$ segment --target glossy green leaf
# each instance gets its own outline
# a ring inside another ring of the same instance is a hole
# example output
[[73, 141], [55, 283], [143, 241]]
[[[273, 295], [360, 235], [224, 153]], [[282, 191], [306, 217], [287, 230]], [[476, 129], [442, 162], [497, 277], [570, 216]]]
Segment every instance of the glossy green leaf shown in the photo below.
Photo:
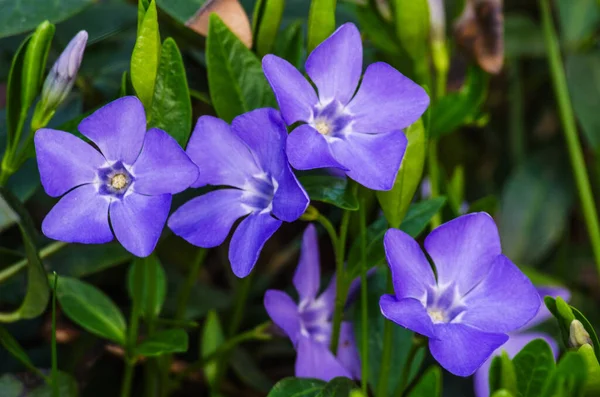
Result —
[[600, 395], [600, 365], [599, 361], [595, 355], [593, 347], [587, 344], [579, 348], [578, 352], [584, 359], [586, 363], [587, 369], [587, 381], [585, 386], [587, 395]]
[[574, 196], [569, 169], [564, 154], [555, 150], [550, 150], [532, 155], [518, 168], [509, 177], [504, 186], [500, 203], [500, 215], [498, 221], [498, 226], [502, 242], [504, 253], [514, 261], [520, 264], [532, 265], [540, 261], [549, 250], [561, 239], [568, 220]]
[[208, 80], [211, 99], [217, 115], [229, 123], [235, 117], [251, 110], [264, 107], [276, 107], [274, 95], [264, 76], [260, 61], [229, 29], [216, 14], [211, 14], [206, 49], [206, 59], [208, 71]]
[[255, 44], [259, 57], [274, 52], [272, 51], [276, 38], [278, 35], [285, 5], [285, 0], [262, 0], [263, 5], [261, 14], [258, 18], [256, 35], [255, 36]]
[[0, 313], [0, 322], [12, 322], [23, 319], [29, 319], [34, 318], [42, 314], [46, 307], [50, 296], [50, 290], [47, 278], [46, 272], [41, 262], [34, 242], [36, 234], [35, 229], [27, 211], [13, 194], [4, 188], [0, 188], [0, 213], [3, 213], [1, 217], [10, 217], [15, 220], [18, 224], [23, 240], [27, 262], [27, 289], [25, 297], [19, 308], [12, 312], [4, 312]]
[[62, 276], [66, 276], [76, 278], [82, 278], [116, 266], [131, 261], [132, 255], [117, 242], [98, 245], [70, 244], [43, 261], [48, 265], [51, 270], [55, 271]]
[[114, 341], [122, 345], [125, 345], [126, 323], [123, 314], [111, 299], [101, 291], [94, 286], [85, 282], [72, 278], [60, 276], [57, 288], [57, 298], [65, 314], [73, 321], [88, 331], [100, 337]]
[[315, 397], [348, 397], [352, 389], [355, 385], [353, 381], [347, 378], [343, 377], [336, 377], [328, 382], [320, 392]]
[[513, 358], [513, 362], [517, 375], [517, 386], [519, 397], [539, 397], [544, 389], [546, 383], [555, 368], [554, 356], [550, 347], [543, 339], [536, 339], [528, 344]]
[[442, 394], [442, 372], [440, 368], [436, 366], [432, 366], [423, 374], [412, 390], [408, 393], [408, 397], [440, 397]]
[[[387, 293], [386, 284], [388, 269], [380, 268], [368, 278], [368, 320], [365, 328], [360, 315], [361, 303], [358, 299], [353, 306], [354, 312], [353, 321], [356, 340], [361, 340], [362, 333], [367, 331], [368, 339], [368, 350], [369, 384], [375, 390], [383, 386], [379, 385], [379, 378], [383, 349], [388, 347], [383, 347], [383, 333], [385, 321], [389, 321], [382, 316], [379, 305], [380, 296]], [[402, 374], [404, 367], [407, 363], [409, 351], [413, 340], [413, 333], [405, 328], [394, 325], [393, 330], [391, 368], [387, 395], [392, 395], [397, 387], [401, 377], [396, 374]], [[424, 357], [424, 350], [421, 349], [411, 364], [409, 383], [415, 377]]]
[[583, 53], [569, 54], [566, 59], [566, 70], [567, 80], [573, 103], [573, 108], [588, 144], [597, 152], [600, 148], [600, 112], [597, 111], [600, 107], [600, 77], [600, 51], [596, 50], [591, 52]]
[[401, 224], [400, 229], [415, 238], [425, 229], [435, 214], [437, 214], [444, 206], [446, 202], [446, 198], [442, 196], [431, 199], [415, 203], [410, 206], [406, 216]]
[[389, 54], [397, 54], [402, 51], [394, 30], [392, 26], [388, 25], [379, 12], [375, 8], [368, 6], [358, 8], [357, 16], [361, 32], [377, 49]]
[[[141, 305], [140, 312], [145, 319], [153, 319], [159, 315], [166, 297], [167, 287], [166, 274], [156, 254], [153, 254], [145, 258], [136, 258], [129, 269], [128, 276], [128, 289], [131, 300], [138, 299]], [[155, 285], [151, 286], [151, 273], [154, 272], [155, 278]], [[140, 280], [142, 284], [137, 290], [135, 287], [136, 280]], [[141, 296], [134, 298], [134, 291], [141, 291]], [[154, 302], [151, 301], [151, 297], [154, 297]], [[151, 289], [155, 292], [150, 294]], [[137, 272], [143, 273], [139, 276]]]
[[550, 312], [555, 318], [557, 320], [563, 343], [563, 345], [568, 347], [569, 332], [570, 324], [565, 321], [562, 317], [557, 308], [556, 299], [550, 296], [545, 296], [544, 301], [545, 305]]
[[28, 107], [26, 107], [22, 97], [22, 93], [23, 89], [22, 85], [23, 79], [24, 61], [28, 45], [32, 39], [29, 35], [21, 44], [13, 58], [8, 77], [6, 96], [6, 107], [7, 147], [13, 147], [17, 132], [22, 129], [27, 113]]
[[419, 185], [423, 171], [426, 152], [426, 143], [425, 132], [422, 120], [420, 119], [406, 129], [406, 134], [408, 141], [408, 145], [393, 187], [390, 191], [377, 191], [376, 194], [383, 212], [391, 227], [398, 228], [402, 221], [412, 201], [414, 195]]
[[22, 106], [28, 109], [32, 105], [40, 90], [43, 79], [48, 54], [54, 34], [55, 29], [54, 25], [44, 20], [36, 29], [32, 35], [27, 48], [23, 65], [22, 78]]
[[425, 55], [428, 49], [429, 27], [429, 9], [427, 1], [401, 0], [392, 0], [397, 37], [398, 37], [405, 51], [415, 60], [419, 59]]
[[462, 88], [457, 92], [451, 93], [441, 99], [430, 108], [431, 114], [430, 137], [437, 138], [450, 133], [454, 131], [474, 118], [479, 114], [480, 108], [487, 95], [487, 88], [489, 77], [485, 72], [476, 66], [472, 66], [468, 71], [467, 78]]
[[34, 365], [25, 351], [20, 345], [18, 341], [3, 327], [0, 326], [0, 344], [16, 359], [20, 362], [27, 368], [37, 374], [42, 376], [40, 371]]
[[297, 378], [291, 378], [286, 378], [278, 382], [269, 393], [267, 397], [317, 397], [327, 383], [319, 379]]
[[0, 7], [1, 11], [0, 16], [0, 37], [4, 37], [26, 32], [33, 29], [39, 24], [46, 20], [55, 23], [63, 20], [79, 12], [89, 5], [92, 4], [93, 0], [55, 0], [51, 1], [25, 0], [14, 1], [10, 0], [0, 0]]
[[175, 41], [171, 38], [167, 38], [162, 45], [158, 70], [151, 109], [150, 126], [162, 129], [172, 136], [184, 149], [190, 136], [192, 127], [192, 104], [186, 76], [186, 72], [180, 52]]
[[546, 384], [542, 397], [555, 397], [559, 396], [570, 397], [582, 397], [584, 394], [587, 375], [587, 370], [585, 358], [580, 354], [576, 352], [567, 352], [561, 359], [552, 375]]
[[25, 389], [24, 385], [14, 375], [10, 374], [5, 374], [0, 377], [0, 389], [2, 393], [2, 397], [22, 397], [24, 393]]
[[357, 197], [351, 190], [347, 179], [324, 175], [306, 175], [300, 177], [299, 180], [309, 196], [310, 200], [325, 202], [336, 206], [340, 208], [353, 211], [358, 210], [359, 206]]
[[181, 329], [170, 329], [157, 332], [145, 339], [136, 347], [135, 351], [136, 355], [147, 357], [154, 357], [169, 354], [186, 352], [188, 348], [188, 336], [185, 330]]
[[311, 0], [308, 19], [308, 52], [312, 52], [313, 49], [322, 42], [334, 32], [336, 27], [335, 18], [336, 0]]
[[495, 392], [490, 396], [492, 397], [516, 397], [508, 391], [503, 389]]
[[[216, 311], [210, 311], [206, 318], [203, 330], [201, 334], [201, 344], [200, 342], [201, 350], [201, 357], [205, 358], [216, 351], [224, 342], [225, 338], [221, 324], [218, 315]], [[216, 380], [218, 369], [218, 362], [210, 362], [204, 367], [205, 375], [208, 380], [209, 384], [213, 385]]]
[[517, 394], [517, 376], [514, 365], [510, 359], [506, 351], [502, 351], [502, 354], [494, 357], [489, 370], [489, 388], [492, 393], [498, 390], [504, 389], [515, 395]]
[[156, 5], [154, 0], [150, 4], [145, 14], [139, 29], [135, 45], [131, 57], [130, 74], [132, 83], [137, 95], [143, 104], [147, 112], [151, 109], [158, 68], [161, 47]]
[[304, 40], [303, 21], [299, 20], [289, 24], [281, 33], [276, 36], [276, 41], [274, 50], [274, 54], [286, 60], [296, 67], [301, 67], [304, 51]]

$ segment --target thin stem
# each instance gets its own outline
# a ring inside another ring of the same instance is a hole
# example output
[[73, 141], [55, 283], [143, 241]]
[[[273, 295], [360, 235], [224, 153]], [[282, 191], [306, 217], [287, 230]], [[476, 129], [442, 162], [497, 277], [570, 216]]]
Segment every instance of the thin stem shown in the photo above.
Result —
[[207, 254], [208, 250], [200, 248], [195, 259], [190, 266], [188, 274], [184, 284], [179, 294], [175, 317], [175, 321], [182, 321], [185, 317], [185, 313], [191, 292], [198, 279], [199, 273], [202, 265]]
[[409, 382], [410, 375], [413, 363], [420, 349], [423, 345], [423, 341], [419, 338], [414, 338], [407, 359], [403, 368], [400, 382], [394, 394], [398, 397], [403, 396]]
[[134, 369], [135, 367], [135, 361], [130, 359], [125, 358], [125, 369], [122, 384], [121, 397], [129, 397], [132, 385]]
[[360, 248], [361, 260], [361, 270], [360, 275], [361, 285], [360, 289], [361, 293], [361, 322], [363, 325], [363, 332], [361, 332], [361, 380], [362, 392], [366, 397], [368, 394], [368, 376], [369, 372], [368, 365], [368, 333], [366, 332], [366, 326], [368, 323], [368, 312], [367, 267], [366, 251], [367, 237], [366, 214], [366, 201], [363, 196], [360, 204], [359, 213], [359, 224], [361, 240]]
[[236, 302], [232, 316], [230, 321], [227, 335], [231, 338], [234, 334], [235, 335], [243, 319], [244, 314], [249, 293], [250, 292], [253, 275], [255, 273], [251, 273], [250, 275], [245, 278], [241, 280], [236, 298]]
[[52, 397], [59, 397], [60, 395], [59, 391], [58, 374], [58, 366], [56, 332], [56, 295], [58, 276], [54, 271], [54, 278], [52, 300], [52, 324], [51, 347], [52, 376]]
[[[437, 140], [432, 138], [429, 142], [429, 153], [427, 158], [428, 164], [429, 176], [431, 191], [431, 198], [435, 198], [439, 196], [440, 192], [439, 185], [439, 181], [440, 177], [438, 156], [437, 149]], [[438, 212], [432, 217], [431, 222], [431, 227], [435, 228], [441, 224], [441, 214]]]
[[[0, 283], [13, 276], [23, 269], [27, 267], [29, 261], [25, 258], [12, 265], [0, 271]], [[64, 242], [57, 241], [41, 249], [38, 253], [39, 259], [44, 259], [50, 256], [68, 244]]]
[[[383, 348], [381, 360], [381, 367], [376, 397], [386, 397], [388, 394], [389, 382], [389, 378], [391, 367], [391, 362], [393, 347], [392, 348], [393, 338], [393, 325], [391, 321], [384, 319], [383, 340]], [[388, 270], [387, 274], [386, 289], [387, 293], [393, 290], [391, 274]]]
[[316, 220], [324, 227], [328, 234], [330, 238], [332, 244], [337, 255], [337, 244], [338, 238], [337, 233], [334, 227], [328, 218], [319, 213], [317, 216]]
[[519, 60], [515, 58], [509, 63], [509, 94], [511, 99], [509, 109], [510, 131], [510, 140], [511, 154], [513, 162], [513, 166], [517, 166], [522, 163], [525, 156], [525, 143], [524, 120], [524, 111], [523, 96], [521, 80]]
[[148, 314], [150, 316], [147, 320], [147, 328], [148, 337], [154, 333], [155, 325], [155, 306], [157, 298], [156, 296], [157, 286], [157, 266], [151, 264], [149, 258], [145, 258], [145, 265], [148, 269], [148, 294], [147, 298], [151, 305], [151, 309]]
[[141, 306], [141, 302], [137, 298], [142, 296], [143, 276], [143, 272], [139, 271], [135, 273], [136, 280], [134, 282], [133, 302], [130, 316], [125, 359], [125, 368], [121, 392], [121, 397], [129, 397], [131, 391], [134, 369], [136, 363], [135, 354], [135, 350], [137, 343], [139, 325], [139, 321]]
[[577, 186], [587, 228], [598, 272], [600, 273], [600, 227], [591, 187], [582, 150], [577, 133], [577, 129], [569, 94], [557, 36], [553, 24], [550, 8], [547, 0], [539, 0], [541, 12], [543, 29], [551, 75], [564, 133]]

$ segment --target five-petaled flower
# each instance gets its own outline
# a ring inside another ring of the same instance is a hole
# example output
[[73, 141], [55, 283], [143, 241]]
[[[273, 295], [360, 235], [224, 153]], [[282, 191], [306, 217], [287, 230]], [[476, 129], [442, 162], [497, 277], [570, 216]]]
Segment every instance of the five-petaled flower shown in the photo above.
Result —
[[338, 29], [309, 55], [305, 65], [306, 72], [317, 88], [318, 94], [298, 70], [285, 60], [273, 55], [266, 55], [263, 59], [264, 72], [275, 94], [284, 120], [289, 125], [299, 122], [305, 123], [292, 131], [287, 142], [287, 154], [292, 167], [302, 170], [329, 167], [341, 168], [350, 177], [368, 188], [376, 190], [388, 190], [392, 188], [406, 148], [407, 140], [401, 130], [412, 124], [423, 114], [429, 103], [429, 97], [423, 89], [389, 65], [381, 62], [372, 64], [367, 68], [357, 91], [362, 72], [362, 46], [360, 34], [355, 25], [347, 22]]
[[297, 356], [295, 366], [295, 376], [300, 377], [315, 378], [327, 381], [339, 376], [360, 379], [360, 360], [356, 346], [351, 322], [342, 322], [337, 356], [333, 355], [329, 349], [332, 331], [332, 324], [331, 319], [334, 309], [335, 289], [335, 278], [334, 276], [325, 291], [317, 296], [320, 285], [320, 271], [318, 242], [315, 226], [309, 225], [304, 233], [299, 263], [294, 275], [293, 282], [300, 299], [298, 305], [285, 292], [277, 290], [267, 290], [264, 299], [264, 305], [273, 322], [285, 332], [294, 345], [297, 351]]
[[[539, 310], [535, 317], [517, 331], [509, 333], [509, 338], [507, 342], [497, 349], [492, 355], [474, 374], [474, 385], [476, 397], [487, 397], [490, 395], [489, 388], [489, 371], [493, 357], [500, 355], [504, 350], [511, 359], [529, 343], [536, 339], [543, 339], [548, 343], [552, 350], [556, 359], [558, 356], [559, 351], [557, 343], [551, 336], [542, 332], [532, 331], [530, 329], [551, 318], [552, 315], [545, 305], [541, 305]], [[544, 286], [546, 287], [536, 287], [540, 297], [550, 296], [555, 298], [559, 296], [566, 300], [570, 299], [570, 291], [561, 287]]]
[[96, 145], [100, 151], [70, 133], [51, 129], [39, 129], [35, 135], [35, 146], [42, 185], [49, 196], [56, 197], [65, 194], [44, 219], [42, 226], [43, 233], [50, 238], [67, 242], [82, 243], [105, 243], [113, 240], [113, 233], [122, 245], [133, 254], [142, 257], [149, 255], [155, 248], [169, 213], [172, 195], [188, 188], [197, 178], [198, 170], [175, 140], [162, 130], [155, 128], [146, 131], [146, 117], [142, 103], [136, 97], [123, 97], [104, 106], [83, 120], [79, 125], [78, 130]]
[[502, 253], [498, 231], [492, 218], [487, 213], [474, 213], [459, 217], [433, 230], [425, 240], [424, 245], [435, 266], [435, 273], [417, 242], [408, 235], [397, 229], [389, 229], [384, 238], [385, 253], [392, 273], [395, 295], [383, 295], [380, 300], [382, 315], [402, 326], [429, 338], [429, 348], [434, 358], [451, 373], [460, 376], [470, 376], [487, 360], [494, 351], [508, 340], [507, 333], [518, 329], [534, 317], [540, 306], [540, 297], [528, 278]]
[[208, 248], [222, 244], [236, 220], [247, 215], [233, 234], [229, 250], [229, 258], [234, 274], [239, 277], [246, 277], [254, 266], [265, 243], [281, 225], [282, 221], [291, 222], [297, 220], [308, 206], [309, 199], [290, 168], [285, 152], [286, 128], [278, 112], [273, 109], [265, 108], [252, 111], [235, 118], [230, 126], [222, 120], [209, 116], [203, 116], [199, 118], [187, 148], [187, 153], [201, 170], [192, 187], [201, 187], [207, 185], [230, 187], [212, 191], [189, 201], [177, 210], [167, 222], [174, 233], [195, 245]]

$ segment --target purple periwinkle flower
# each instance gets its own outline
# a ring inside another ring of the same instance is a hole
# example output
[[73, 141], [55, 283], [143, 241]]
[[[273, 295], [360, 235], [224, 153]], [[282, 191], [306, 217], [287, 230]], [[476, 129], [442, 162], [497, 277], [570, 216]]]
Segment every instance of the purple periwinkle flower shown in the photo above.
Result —
[[254, 266], [265, 243], [281, 225], [282, 221], [291, 222], [297, 220], [305, 211], [309, 203], [308, 197], [290, 168], [285, 152], [287, 130], [278, 112], [264, 107], [236, 117], [230, 126], [222, 120], [209, 116], [202, 116], [198, 120], [187, 148], [188, 155], [197, 164], [201, 171], [192, 188], [208, 185], [229, 187], [212, 191], [189, 201], [181, 207], [170, 217], [168, 224], [172, 231], [194, 245], [208, 248], [220, 245], [226, 238], [235, 221], [245, 216], [233, 234], [229, 250], [229, 258], [234, 274], [239, 277], [246, 277]]
[[294, 374], [298, 377], [315, 378], [327, 381], [339, 376], [360, 379], [360, 361], [351, 322], [342, 322], [337, 356], [333, 355], [329, 348], [332, 331], [332, 317], [334, 310], [334, 302], [336, 291], [334, 276], [325, 290], [318, 296], [320, 285], [320, 267], [318, 241], [315, 226], [309, 225], [304, 233], [299, 263], [294, 275], [293, 282], [299, 296], [299, 304], [295, 303], [289, 295], [280, 290], [269, 290], [265, 293], [264, 305], [273, 322], [285, 332], [292, 342], [297, 352]]
[[56, 197], [64, 195], [44, 219], [41, 229], [46, 236], [61, 241], [77, 243], [105, 243], [113, 240], [113, 233], [121, 244], [133, 254], [141, 257], [148, 256], [156, 246], [170, 209], [172, 195], [188, 188], [197, 178], [199, 171], [175, 140], [162, 130], [155, 128], [146, 131], [146, 117], [142, 103], [135, 96], [118, 99], [104, 106], [83, 120], [79, 125], [78, 130], [97, 146], [99, 150], [69, 133], [51, 129], [39, 129], [35, 135], [35, 146], [42, 185], [49, 196]]
[[87, 32], [82, 30], [71, 40], [51, 69], [43, 85], [41, 97], [41, 102], [46, 109], [54, 109], [64, 100], [71, 90], [76, 78], [82, 60], [88, 37]]
[[[474, 384], [476, 397], [489, 397], [489, 371], [493, 358], [505, 351], [510, 358], [514, 357], [517, 353], [521, 351], [527, 344], [536, 339], [543, 339], [548, 343], [552, 350], [556, 359], [558, 356], [559, 350], [556, 341], [550, 336], [544, 333], [530, 330], [530, 329], [552, 317], [552, 315], [545, 305], [541, 305], [539, 310], [535, 317], [517, 331], [509, 333], [509, 337], [508, 341], [493, 352], [492, 356], [474, 373]], [[548, 286], [546, 287], [536, 287], [541, 299], [546, 296], [551, 296], [555, 298], [559, 296], [568, 301], [570, 297], [570, 293], [566, 288]]]
[[417, 242], [407, 234], [397, 229], [389, 229], [384, 238], [384, 245], [393, 280], [395, 295], [383, 295], [380, 300], [381, 313], [393, 322], [429, 338], [429, 348], [434, 358], [451, 373], [460, 376], [468, 376], [475, 372], [490, 356], [494, 351], [508, 340], [507, 333], [518, 329], [534, 317], [540, 308], [540, 297], [530, 281], [502, 252], [497, 228], [492, 218], [487, 213], [474, 213], [461, 216], [436, 228], [425, 239], [424, 246], [435, 267], [435, 273]]
[[407, 140], [402, 130], [418, 120], [429, 104], [429, 97], [423, 89], [386, 63], [379, 62], [368, 66], [357, 91], [362, 72], [362, 44], [359, 31], [354, 24], [346, 23], [339, 28], [310, 54], [305, 65], [306, 72], [316, 87], [318, 93], [296, 68], [283, 59], [273, 55], [266, 55], [262, 60], [264, 72], [274, 92], [285, 122], [289, 125], [299, 122], [305, 123], [292, 131], [287, 142], [287, 154], [292, 167], [302, 170], [330, 167], [341, 168], [351, 178], [373, 190], [388, 190], [392, 188], [406, 148]]

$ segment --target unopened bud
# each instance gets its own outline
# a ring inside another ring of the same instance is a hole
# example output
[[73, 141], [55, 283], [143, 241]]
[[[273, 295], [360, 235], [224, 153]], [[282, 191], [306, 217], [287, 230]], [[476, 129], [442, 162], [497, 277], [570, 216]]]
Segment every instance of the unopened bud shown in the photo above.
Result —
[[429, 9], [430, 25], [430, 34], [432, 42], [445, 42], [446, 38], [446, 34], [445, 13], [444, 7], [443, 0], [428, 0]]
[[82, 59], [88, 36], [87, 31], [80, 31], [69, 43], [53, 66], [44, 83], [42, 91], [41, 102], [44, 109], [49, 112], [57, 108], [60, 103], [64, 100], [71, 90], [76, 78]]
[[569, 343], [571, 347], [578, 348], [587, 344], [592, 345], [592, 341], [589, 334], [585, 329], [582, 323], [578, 320], [573, 320], [570, 325], [569, 339]]

